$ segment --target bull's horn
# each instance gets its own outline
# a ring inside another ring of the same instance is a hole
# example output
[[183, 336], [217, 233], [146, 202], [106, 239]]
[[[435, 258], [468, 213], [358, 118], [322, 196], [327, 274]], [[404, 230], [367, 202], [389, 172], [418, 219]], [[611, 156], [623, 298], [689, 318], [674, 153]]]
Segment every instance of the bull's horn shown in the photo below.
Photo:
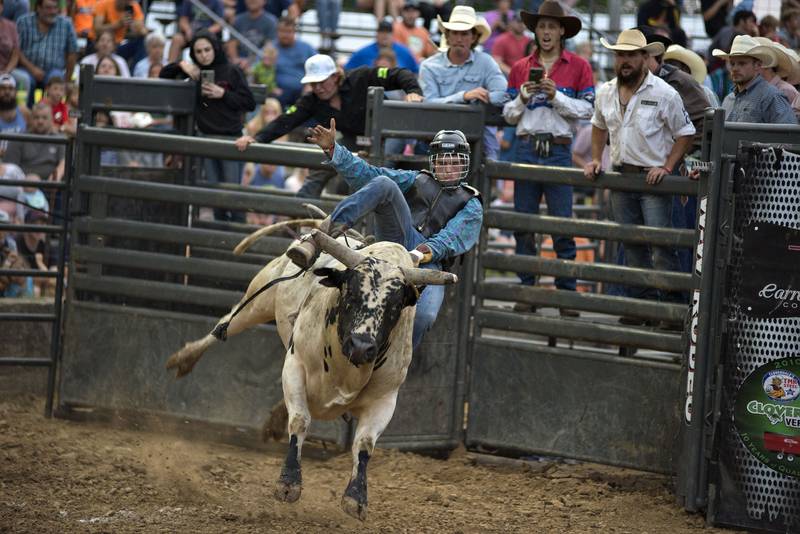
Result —
[[302, 203], [301, 206], [305, 208], [312, 216], [317, 216], [323, 219], [329, 215], [322, 210], [322, 209], [317, 206], [313, 204], [307, 203]]
[[353, 250], [334, 239], [323, 232], [315, 229], [311, 234], [316, 243], [320, 248], [328, 253], [339, 261], [348, 268], [353, 268], [364, 260], [366, 256], [357, 251]]
[[241, 255], [260, 238], [276, 232], [284, 228], [306, 225], [318, 225], [321, 221], [314, 219], [295, 219], [276, 223], [263, 227], [247, 236], [234, 248], [234, 255]]
[[458, 277], [454, 274], [438, 270], [400, 267], [404, 275], [407, 282], [416, 285], [444, 285], [457, 283]]

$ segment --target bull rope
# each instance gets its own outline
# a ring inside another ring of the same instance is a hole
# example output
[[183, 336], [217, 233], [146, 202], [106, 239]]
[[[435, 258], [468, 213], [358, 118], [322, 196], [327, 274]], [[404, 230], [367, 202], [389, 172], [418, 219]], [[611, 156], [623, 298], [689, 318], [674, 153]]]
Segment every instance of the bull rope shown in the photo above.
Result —
[[272, 287], [277, 283], [294, 279], [305, 273], [310, 267], [305, 268], [301, 269], [296, 273], [292, 275], [272, 280], [266, 284], [243, 302], [239, 304], [230, 317], [226, 322], [217, 324], [211, 334], [214, 337], [222, 341], [226, 341], [227, 337], [227, 331], [228, 327], [237, 314], [241, 311], [260, 294]]

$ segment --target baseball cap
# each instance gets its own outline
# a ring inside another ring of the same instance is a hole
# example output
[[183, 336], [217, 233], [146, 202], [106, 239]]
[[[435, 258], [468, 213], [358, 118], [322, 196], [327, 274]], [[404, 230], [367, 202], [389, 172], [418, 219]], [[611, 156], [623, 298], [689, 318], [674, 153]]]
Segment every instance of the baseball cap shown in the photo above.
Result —
[[0, 210], [0, 223], [10, 223], [11, 219], [9, 215], [6, 211], [2, 210]]
[[336, 66], [333, 60], [330, 56], [322, 54], [316, 54], [305, 61], [305, 75], [301, 80], [301, 84], [320, 82], [326, 79], [336, 72]]
[[384, 20], [379, 23], [377, 30], [377, 32], [387, 32], [391, 33], [393, 32], [393, 28], [392, 23], [386, 20]]
[[8, 74], [0, 74], [0, 86], [9, 86], [16, 89], [16, 80], [12, 75]]
[[406, 0], [405, 4], [403, 5], [402, 10], [410, 9], [414, 9], [419, 10], [419, 4], [418, 0]]

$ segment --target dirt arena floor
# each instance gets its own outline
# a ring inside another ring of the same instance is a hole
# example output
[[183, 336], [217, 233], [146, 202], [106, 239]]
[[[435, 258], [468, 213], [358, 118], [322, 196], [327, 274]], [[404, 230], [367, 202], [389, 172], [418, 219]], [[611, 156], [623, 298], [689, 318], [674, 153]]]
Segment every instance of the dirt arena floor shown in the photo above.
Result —
[[169, 435], [112, 428], [98, 424], [43, 418], [44, 373], [33, 369], [0, 369], [0, 532], [53, 533], [71, 532], [114, 533], [184, 532], [193, 534], [231, 532], [419, 532], [452, 533], [520, 532], [621, 532], [640, 533], [725, 532], [717, 529], [705, 529], [702, 517], [685, 513], [673, 502], [669, 477], [590, 464], [538, 463], [497, 466], [484, 464], [482, 457], [456, 450], [447, 461], [406, 453], [378, 450], [369, 464], [369, 516], [363, 524], [340, 511], [339, 502], [351, 469], [349, 454], [325, 460], [304, 458], [304, 491], [300, 501], [292, 505], [276, 502], [272, 496], [272, 483], [278, 476], [283, 454], [177, 438]]

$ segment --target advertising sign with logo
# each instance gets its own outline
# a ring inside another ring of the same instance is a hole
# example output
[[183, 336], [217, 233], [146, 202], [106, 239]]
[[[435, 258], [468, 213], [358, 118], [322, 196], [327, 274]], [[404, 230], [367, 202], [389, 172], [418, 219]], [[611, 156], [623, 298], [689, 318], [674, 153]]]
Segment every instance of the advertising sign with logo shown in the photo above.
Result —
[[795, 358], [785, 358], [772, 361], [758, 368], [747, 377], [736, 396], [734, 419], [735, 426], [743, 443], [755, 458], [777, 472], [800, 478], [800, 356]]
[[758, 222], [745, 228], [743, 236], [743, 262], [741, 275], [740, 300], [741, 311], [748, 316], [758, 318], [773, 318], [800, 317], [800, 230], [775, 224]]

